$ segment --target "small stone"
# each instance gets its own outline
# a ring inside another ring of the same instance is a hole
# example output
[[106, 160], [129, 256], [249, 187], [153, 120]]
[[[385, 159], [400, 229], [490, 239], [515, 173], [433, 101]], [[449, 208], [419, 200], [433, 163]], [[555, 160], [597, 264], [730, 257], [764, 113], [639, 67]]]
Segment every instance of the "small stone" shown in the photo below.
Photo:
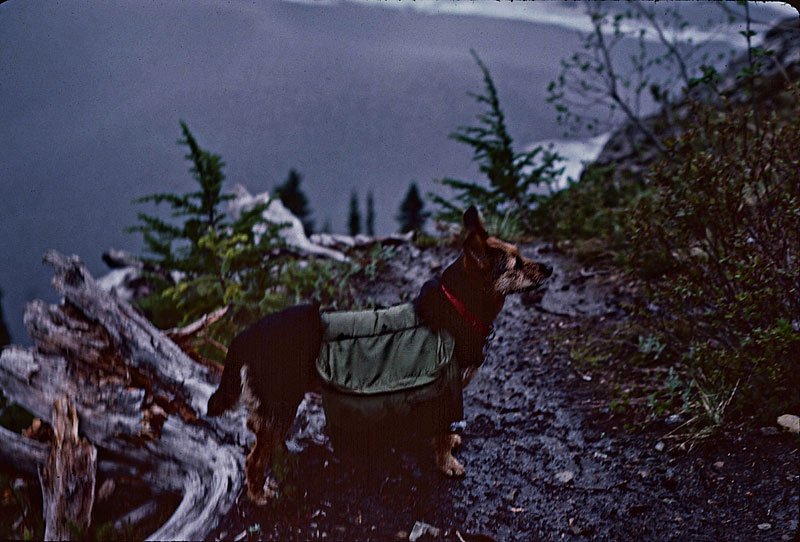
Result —
[[679, 414], [672, 414], [665, 419], [665, 423], [670, 426], [674, 426], [684, 422], [684, 417]]
[[408, 537], [409, 542], [414, 542], [422, 537], [423, 535], [428, 534], [432, 537], [437, 538], [441, 530], [424, 522], [416, 521]]
[[760, 430], [761, 433], [766, 436], [773, 436], [779, 434], [779, 430], [775, 427], [769, 426], [767, 427], [761, 427]]
[[655, 444], [655, 449], [659, 452], [663, 452], [665, 448], [665, 444], [662, 442], [660, 441]]
[[772, 527], [770, 523], [766, 523], [766, 522], [758, 525], [758, 529], [761, 530], [768, 530]]
[[722, 469], [723, 465], [724, 467], [724, 462], [722, 461], [718, 461], [713, 464], [713, 466], [717, 469]]
[[509, 503], [513, 504], [515, 500], [518, 493], [518, 489], [514, 488], [507, 494], [503, 496], [503, 500]]
[[795, 433], [800, 433], [800, 417], [793, 415], [789, 414], [785, 414], [778, 417], [777, 421], [778, 425], [782, 426], [789, 431]]
[[571, 471], [561, 471], [555, 474], [555, 480], [562, 484], [567, 484], [572, 481], [574, 477], [574, 473]]

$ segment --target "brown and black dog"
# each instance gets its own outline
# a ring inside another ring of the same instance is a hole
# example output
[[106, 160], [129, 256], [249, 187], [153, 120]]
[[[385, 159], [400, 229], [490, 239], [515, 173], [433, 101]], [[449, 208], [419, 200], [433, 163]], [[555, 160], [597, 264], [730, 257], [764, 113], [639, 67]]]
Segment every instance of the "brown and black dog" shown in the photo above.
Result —
[[[321, 346], [322, 328], [318, 305], [300, 305], [267, 316], [235, 337], [229, 348], [220, 385], [208, 402], [208, 415], [216, 416], [235, 406], [241, 394], [249, 413], [247, 426], [256, 436], [256, 443], [246, 459], [246, 474], [249, 496], [256, 504], [263, 504], [275, 496], [273, 482], [265, 489], [266, 474], [274, 447], [282, 444], [305, 392], [319, 387], [315, 362]], [[535, 289], [553, 272], [551, 267], [523, 257], [516, 246], [488, 235], [473, 205], [462, 216], [466, 232], [462, 254], [443, 271], [441, 278], [426, 281], [413, 304], [420, 321], [433, 330], [445, 329], [455, 339], [454, 356], [461, 374], [461, 388], [468, 384], [484, 360], [484, 350], [491, 331], [491, 324], [502, 308], [507, 295]], [[450, 431], [451, 419], [439, 419], [430, 424], [436, 464], [439, 470], [448, 476], [462, 476], [465, 470], [452, 454], [452, 449], [460, 443], [460, 437]], [[412, 425], [419, 427], [419, 420], [411, 420]], [[412, 408], [410, 416], [420, 410]]]

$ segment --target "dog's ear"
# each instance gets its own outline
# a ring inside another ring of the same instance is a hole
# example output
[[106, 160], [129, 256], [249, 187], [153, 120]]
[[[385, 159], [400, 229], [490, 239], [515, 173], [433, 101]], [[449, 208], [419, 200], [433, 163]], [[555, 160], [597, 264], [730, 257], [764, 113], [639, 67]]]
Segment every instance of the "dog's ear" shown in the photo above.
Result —
[[487, 270], [490, 263], [488, 256], [488, 246], [486, 240], [486, 233], [484, 230], [482, 235], [474, 230], [470, 230], [464, 242], [463, 249], [468, 265], [475, 265], [479, 270], [483, 271]]
[[484, 242], [488, 235], [480, 218], [477, 208], [473, 205], [468, 208], [464, 214], [463, 219], [464, 226], [468, 233], [475, 232]]

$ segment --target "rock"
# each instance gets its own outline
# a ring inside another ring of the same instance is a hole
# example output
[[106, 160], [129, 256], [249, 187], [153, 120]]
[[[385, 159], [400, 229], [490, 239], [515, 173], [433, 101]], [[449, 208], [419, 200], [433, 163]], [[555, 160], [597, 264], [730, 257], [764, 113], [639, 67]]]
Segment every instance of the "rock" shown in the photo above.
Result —
[[665, 448], [665, 444], [662, 442], [660, 441], [655, 444], [655, 449], [659, 452], [663, 452]]
[[724, 467], [724, 462], [722, 461], [718, 461], [713, 464], [713, 465], [717, 470], [722, 469], [723, 465]]
[[761, 433], [766, 436], [773, 436], [779, 434], [778, 428], [770, 426], [766, 426], [768, 427], [761, 427], [760, 430]]
[[518, 493], [518, 489], [514, 488], [507, 494], [503, 496], [503, 500], [509, 503], [513, 504], [516, 499]]
[[330, 441], [326, 431], [326, 420], [323, 408], [321, 395], [316, 393], [308, 392], [298, 407], [290, 432], [290, 436], [285, 442], [288, 449], [294, 453], [298, 453], [306, 448], [308, 444], [330, 447]]
[[573, 481], [574, 477], [574, 472], [566, 470], [564, 471], [557, 472], [554, 478], [558, 482], [562, 484], [567, 484]]
[[758, 529], [763, 531], [764, 530], [768, 530], [772, 527], [770, 523], [766, 523], [766, 522], [758, 525]]
[[800, 433], [800, 417], [793, 415], [789, 414], [785, 414], [778, 417], [777, 421], [778, 425], [783, 427], [790, 432], [795, 433]]
[[416, 521], [408, 537], [409, 542], [414, 542], [420, 539], [423, 535], [428, 534], [432, 537], [438, 537], [441, 530], [424, 522]]
[[685, 421], [684, 417], [680, 414], [672, 414], [665, 419], [665, 424], [669, 426], [675, 426], [680, 424]]

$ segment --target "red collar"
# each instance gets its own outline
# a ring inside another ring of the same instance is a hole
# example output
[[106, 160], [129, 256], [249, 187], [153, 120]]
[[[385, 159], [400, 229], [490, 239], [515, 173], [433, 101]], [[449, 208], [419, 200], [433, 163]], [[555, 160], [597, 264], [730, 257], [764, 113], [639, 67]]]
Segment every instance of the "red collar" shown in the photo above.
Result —
[[488, 336], [491, 332], [491, 328], [472, 313], [467, 308], [463, 302], [452, 294], [442, 282], [441, 286], [441, 290], [455, 309], [466, 323], [475, 330], [484, 336]]

